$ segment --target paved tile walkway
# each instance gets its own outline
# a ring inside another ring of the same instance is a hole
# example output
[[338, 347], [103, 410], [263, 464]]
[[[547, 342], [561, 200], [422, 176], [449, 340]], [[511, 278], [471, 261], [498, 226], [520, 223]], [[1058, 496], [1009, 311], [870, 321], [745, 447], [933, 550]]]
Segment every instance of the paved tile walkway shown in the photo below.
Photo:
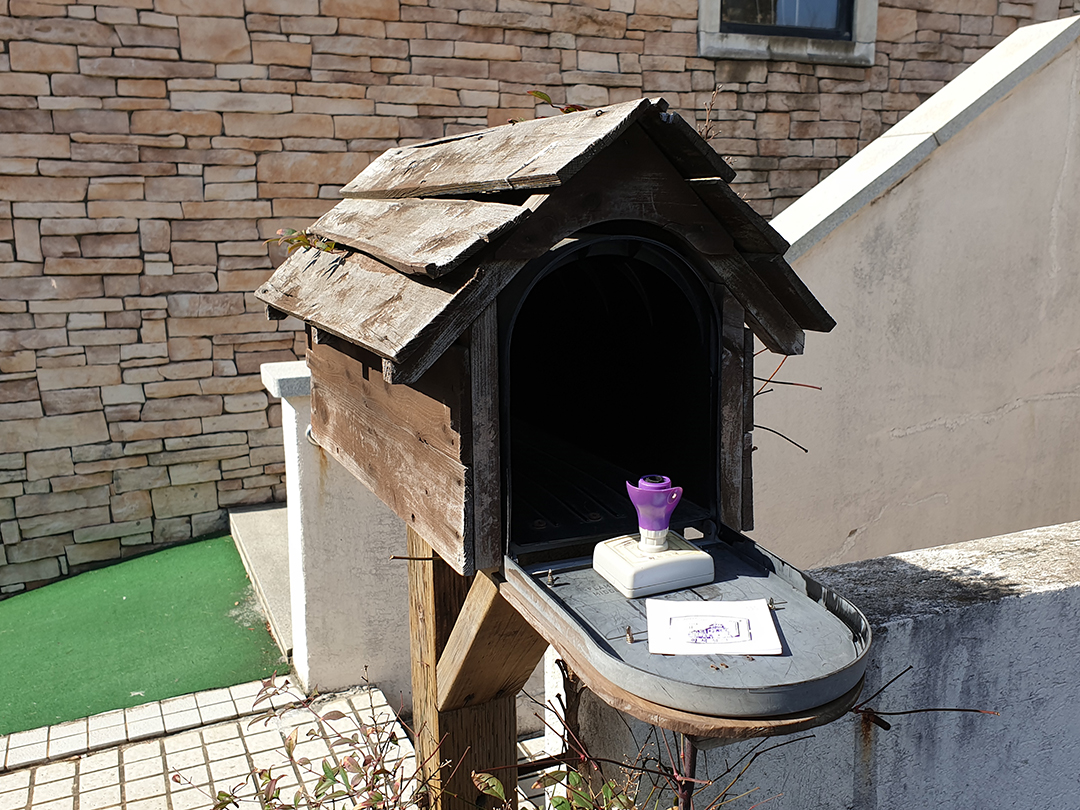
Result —
[[[0, 810], [104, 810], [118, 807], [133, 810], [185, 810], [211, 807], [213, 794], [247, 784], [244, 795], [253, 793], [252, 770], [273, 767], [273, 774], [284, 773], [282, 795], [290, 795], [301, 782], [314, 783], [289, 764], [284, 750], [285, 740], [295, 727], [302, 728], [295, 755], [318, 761], [333, 755], [322, 737], [307, 738], [305, 727], [314, 728], [317, 722], [309, 711], [295, 708], [266, 723], [255, 717], [237, 717], [237, 700], [247, 714], [260, 685], [256, 682], [231, 690], [215, 690], [230, 695], [231, 719], [221, 722], [224, 700], [200, 705], [201, 693], [145, 706], [128, 721], [128, 710], [108, 714], [122, 718], [119, 724], [98, 725], [91, 719], [12, 735], [7, 740], [7, 771], [0, 773]], [[320, 714], [339, 710], [345, 717], [330, 724], [339, 731], [352, 730], [357, 723], [397, 724], [396, 716], [379, 689], [368, 687], [324, 697], [316, 705]], [[408, 771], [415, 765], [411, 743], [398, 725], [398, 743], [390, 753], [390, 759]], [[168, 717], [182, 714], [198, 728], [168, 734]], [[119, 731], [150, 736], [146, 718], [156, 719], [157, 736], [128, 744]], [[45, 758], [43, 753], [62, 760], [20, 767], [19, 761], [29, 757]], [[96, 751], [86, 750], [91, 739], [99, 743], [112, 737], [112, 745]], [[110, 736], [93, 737], [95, 727], [115, 730]], [[82, 751], [74, 751], [75, 739], [82, 741]], [[292, 702], [274, 698], [280, 708]], [[81, 731], [63, 733], [81, 724]]]
[[[80, 754], [224, 721], [254, 713], [253, 702], [261, 686], [259, 680], [229, 688], [210, 690], [101, 714], [62, 724], [19, 732], [0, 738], [0, 773], [46, 761], [58, 760]], [[284, 700], [275, 698], [277, 704], [282, 705]]]
[[[6, 767], [0, 770], [0, 810], [190, 810], [212, 807], [214, 794], [244, 786], [243, 795], [254, 794], [253, 769], [273, 768], [273, 775], [283, 774], [281, 796], [290, 798], [301, 784], [312, 786], [318, 777], [308, 776], [289, 763], [285, 751], [285, 739], [299, 727], [296, 755], [320, 763], [324, 757], [342, 757], [344, 748], [331, 751], [321, 736], [307, 737], [307, 730], [317, 727], [314, 716], [304, 708], [287, 709], [292, 699], [276, 696], [271, 704], [286, 711], [267, 723], [253, 716], [265, 712], [265, 703], [253, 711], [252, 704], [261, 685], [258, 681], [225, 690], [199, 693], [56, 726], [13, 734], [0, 740], [0, 755]], [[323, 697], [315, 705], [320, 716], [338, 710], [345, 716], [326, 724], [330, 730], [349, 733], [362, 723], [396, 730], [397, 744], [387, 747], [387, 762], [399, 763], [404, 774], [415, 769], [414, 751], [392, 708], [377, 687], [364, 687]], [[519, 788], [519, 808], [535, 808], [538, 791]], [[522, 758], [539, 755], [540, 739], [518, 745]], [[254, 808], [260, 805], [254, 800], [241, 806]]]

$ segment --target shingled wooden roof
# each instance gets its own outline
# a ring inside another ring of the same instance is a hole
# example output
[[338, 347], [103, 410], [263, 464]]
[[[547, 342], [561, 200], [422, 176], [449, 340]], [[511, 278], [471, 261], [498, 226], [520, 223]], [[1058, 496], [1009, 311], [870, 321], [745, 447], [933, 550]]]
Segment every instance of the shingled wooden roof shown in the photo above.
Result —
[[525, 263], [583, 227], [611, 218], [646, 221], [664, 228], [707, 257], [717, 281], [724, 283], [746, 308], [748, 323], [768, 347], [787, 354], [802, 352], [803, 330], [828, 331], [836, 324], [782, 258], [788, 244], [728, 186], [736, 174], [695, 131], [662, 100], [642, 99], [596, 109], [487, 129], [388, 150], [341, 190], [345, 198], [308, 230], [348, 248], [334, 253], [306, 248], [295, 252], [255, 294], [272, 308], [293, 315], [382, 356], [388, 380], [412, 382], [451, 344]]

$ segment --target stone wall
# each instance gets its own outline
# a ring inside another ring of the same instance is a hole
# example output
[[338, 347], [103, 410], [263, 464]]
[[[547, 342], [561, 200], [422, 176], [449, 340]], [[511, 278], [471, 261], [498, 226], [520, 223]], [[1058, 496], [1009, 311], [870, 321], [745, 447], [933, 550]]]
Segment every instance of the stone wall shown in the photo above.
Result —
[[595, 105], [660, 94], [687, 117], [701, 120], [715, 84], [713, 144], [740, 170], [740, 192], [766, 216], [777, 212], [1022, 23], [1078, 11], [1076, 1], [890, 0], [880, 8], [877, 64], [869, 69], [789, 63], [715, 61], [696, 57], [696, 0], [591, 0], [585, 3], [501, 0], [0, 0], [0, 484], [0, 595], [15, 592], [109, 560], [226, 528], [226, 508], [284, 497], [279, 405], [261, 392], [260, 363], [294, 359], [300, 349], [295, 321], [266, 322], [252, 293], [282, 254], [262, 241], [283, 227], [302, 227], [331, 206], [339, 188], [386, 147], [552, 111], [535, 105], [527, 90], [545, 88], [556, 101]]

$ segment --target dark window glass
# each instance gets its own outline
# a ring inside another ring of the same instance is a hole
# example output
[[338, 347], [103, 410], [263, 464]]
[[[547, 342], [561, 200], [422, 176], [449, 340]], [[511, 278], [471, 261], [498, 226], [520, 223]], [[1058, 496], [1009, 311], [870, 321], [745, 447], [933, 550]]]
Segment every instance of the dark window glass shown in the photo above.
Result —
[[836, 39], [851, 39], [853, 0], [722, 0], [721, 30], [725, 32], [774, 35], [799, 36]]

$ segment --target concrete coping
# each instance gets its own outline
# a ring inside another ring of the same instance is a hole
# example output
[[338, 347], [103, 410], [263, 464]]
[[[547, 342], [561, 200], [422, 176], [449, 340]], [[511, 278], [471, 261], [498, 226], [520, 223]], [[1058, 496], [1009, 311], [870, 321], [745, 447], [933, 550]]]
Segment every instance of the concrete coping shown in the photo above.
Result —
[[774, 218], [770, 223], [791, 245], [784, 257], [792, 263], [849, 218], [901, 181], [935, 150], [1021, 83], [1059, 56], [1080, 37], [1080, 15], [1018, 29], [914, 111]]
[[304, 360], [288, 362], [271, 363], [261, 364], [261, 376], [263, 384], [269, 393], [278, 398], [310, 397], [310, 372]]
[[875, 629], [921, 616], [941, 614], [996, 602], [1000, 600], [1074, 588], [1080, 586], [1080, 522], [1071, 522], [875, 558], [816, 570], [812, 576], [850, 600], [862, 610]]

